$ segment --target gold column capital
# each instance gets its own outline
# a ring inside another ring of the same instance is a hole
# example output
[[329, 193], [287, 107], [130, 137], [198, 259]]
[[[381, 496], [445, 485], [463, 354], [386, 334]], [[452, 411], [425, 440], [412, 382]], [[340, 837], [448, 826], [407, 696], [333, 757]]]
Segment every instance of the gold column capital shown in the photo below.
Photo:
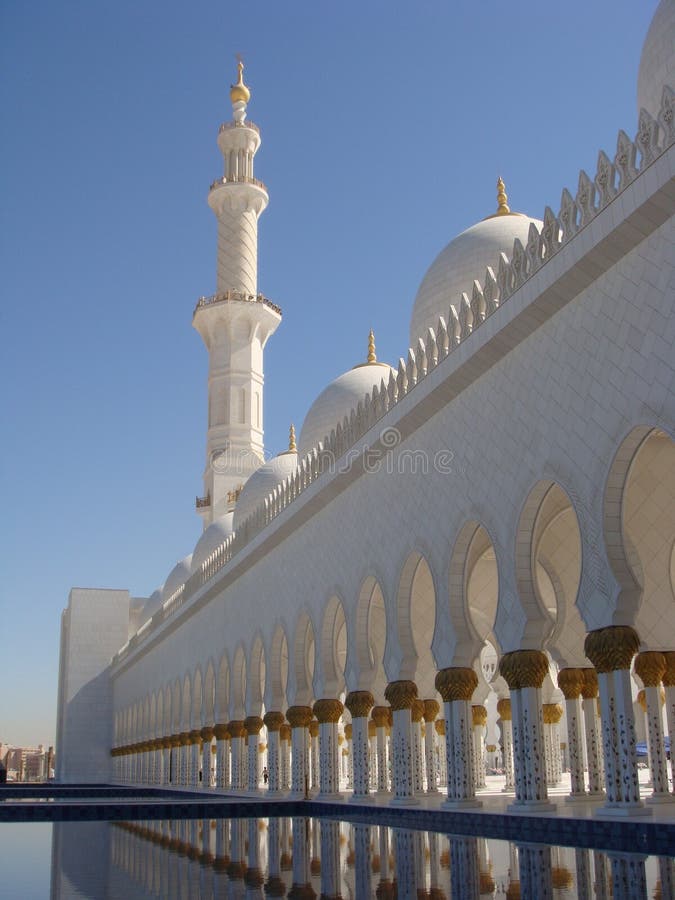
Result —
[[434, 722], [436, 719], [440, 710], [440, 704], [434, 699], [426, 699], [423, 701], [424, 705], [424, 718], [426, 723]]
[[310, 722], [308, 727], [309, 733], [312, 738], [318, 737], [319, 734], [320, 724], [318, 720], [313, 717]]
[[657, 687], [661, 682], [666, 672], [666, 660], [663, 652], [653, 651], [644, 651], [637, 654], [635, 658], [635, 672], [641, 679], [645, 687]]
[[539, 650], [517, 650], [505, 654], [500, 660], [499, 672], [506, 680], [510, 690], [517, 690], [527, 688], [541, 688], [544, 680], [549, 670], [549, 663], [545, 653]]
[[231, 720], [228, 726], [228, 730], [232, 739], [241, 738], [246, 737], [246, 731], [244, 721], [240, 720]]
[[348, 741], [353, 739], [352, 738], [353, 732], [353, 728], [351, 723], [345, 725], [345, 737]]
[[675, 686], [675, 651], [665, 651], [663, 654], [666, 666], [666, 670], [663, 677], [663, 683], [665, 687]]
[[509, 698], [499, 698], [497, 705], [497, 711], [502, 721], [512, 721], [512, 715], [511, 702]]
[[584, 676], [582, 668], [564, 668], [559, 671], [557, 680], [558, 686], [563, 693], [566, 700], [575, 700], [581, 695], [584, 683]]
[[201, 729], [194, 729], [189, 732], [189, 736], [190, 744], [197, 744], [201, 742]]
[[384, 727], [391, 724], [391, 708], [387, 706], [376, 706], [372, 709], [371, 716], [372, 720], [375, 724], [376, 727]]
[[307, 728], [312, 718], [312, 709], [308, 706], [297, 705], [289, 707], [286, 713], [286, 718], [292, 728], [303, 727]]
[[375, 703], [373, 695], [370, 691], [352, 691], [347, 696], [345, 702], [345, 706], [349, 711], [353, 719], [354, 718], [368, 717], [370, 711], [373, 707]]
[[224, 740], [229, 739], [230, 735], [227, 724], [223, 723], [214, 725], [214, 734], [217, 740]]
[[340, 700], [327, 698], [323, 698], [316, 701], [313, 708], [314, 715], [320, 724], [329, 723], [337, 723], [340, 719], [344, 710], [344, 707]]
[[583, 699], [594, 699], [598, 697], [599, 687], [596, 670], [590, 667], [586, 667], [581, 670], [583, 675], [582, 695]]
[[630, 626], [609, 626], [588, 633], [585, 640], [584, 649], [586, 656], [590, 659], [598, 673], [602, 674], [624, 669], [630, 669], [632, 659], [639, 650], [640, 640], [636, 630]]
[[244, 721], [244, 726], [247, 736], [257, 736], [260, 732], [263, 726], [263, 719], [258, 716], [248, 716]]
[[434, 724], [436, 732], [440, 736], [445, 736], [446, 731], [445, 720], [442, 718], [436, 720]]
[[210, 743], [214, 735], [214, 728], [210, 726], [206, 726], [201, 729], [200, 735], [203, 741]]
[[482, 705], [472, 705], [472, 724], [474, 727], [486, 725], [488, 716], [486, 708]]
[[542, 705], [543, 720], [545, 724], [557, 724], [563, 716], [563, 710], [561, 704], [551, 703], [546, 703]]
[[371, 718], [368, 722], [368, 737], [371, 738], [376, 737], [377, 729], [375, 722]]
[[413, 702], [417, 697], [418, 692], [416, 684], [412, 681], [408, 680], [398, 680], [389, 683], [385, 690], [385, 698], [389, 703], [393, 712], [394, 711], [411, 708]]
[[421, 722], [424, 715], [424, 703], [421, 699], [416, 699], [412, 701], [411, 712], [411, 720], [416, 723]]
[[450, 667], [439, 670], [435, 678], [435, 686], [441, 695], [444, 702], [451, 702], [460, 700], [470, 701], [478, 684], [478, 677], [473, 669], [469, 667]]
[[291, 737], [291, 727], [289, 723], [285, 723], [281, 725], [279, 732], [280, 734], [280, 741], [290, 741]]
[[648, 711], [647, 710], [646, 693], [644, 689], [641, 689], [637, 695], [637, 701], [644, 712]]
[[264, 724], [269, 732], [279, 732], [281, 727], [284, 723], [285, 719], [283, 713], [276, 711], [268, 711], [265, 715], [263, 719]]

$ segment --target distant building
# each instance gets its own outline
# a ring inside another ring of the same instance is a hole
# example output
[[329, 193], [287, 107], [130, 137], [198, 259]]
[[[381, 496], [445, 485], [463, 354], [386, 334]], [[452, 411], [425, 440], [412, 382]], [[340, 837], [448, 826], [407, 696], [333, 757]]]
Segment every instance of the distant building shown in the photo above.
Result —
[[[0, 772], [4, 770], [5, 780], [15, 782], [36, 782], [45, 781], [54, 776], [54, 748], [50, 746], [46, 751], [42, 743], [35, 747], [16, 747], [6, 744], [0, 744]], [[0, 780], [4, 779], [0, 773]]]

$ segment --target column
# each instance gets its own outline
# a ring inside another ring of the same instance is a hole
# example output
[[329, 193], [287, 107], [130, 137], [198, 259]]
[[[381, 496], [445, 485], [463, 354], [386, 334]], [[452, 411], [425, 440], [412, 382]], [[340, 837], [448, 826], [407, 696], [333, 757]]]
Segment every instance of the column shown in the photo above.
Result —
[[266, 713], [263, 720], [267, 729], [268, 739], [268, 788], [270, 795], [278, 795], [280, 791], [280, 730], [285, 721], [283, 713], [279, 712], [271, 711]]
[[645, 651], [638, 654], [635, 660], [635, 671], [644, 684], [649, 756], [653, 790], [652, 795], [647, 799], [651, 803], [671, 801], [668, 779], [667, 763], [662, 722], [662, 709], [661, 682], [666, 672], [666, 661], [663, 653], [654, 651]]
[[558, 674], [558, 686], [563, 693], [565, 701], [567, 724], [567, 741], [570, 765], [571, 789], [568, 800], [573, 801], [580, 798], [586, 799], [584, 776], [584, 764], [583, 743], [581, 729], [581, 695], [584, 682], [583, 670], [579, 668], [562, 668]]
[[518, 844], [520, 883], [523, 897], [530, 898], [546, 898], [553, 897], [552, 871], [551, 860], [551, 850], [549, 846], [533, 844]]
[[231, 789], [235, 791], [239, 791], [243, 789], [245, 783], [244, 742], [245, 729], [243, 720], [234, 720], [229, 723], [228, 728], [230, 736], [231, 778]]
[[368, 691], [352, 691], [346, 696], [345, 705], [352, 717], [352, 749], [353, 793], [350, 801], [357, 802], [370, 794], [370, 783], [368, 715], [374, 704], [374, 696]]
[[665, 694], [666, 711], [668, 732], [670, 739], [670, 756], [671, 778], [673, 785], [673, 790], [675, 791], [675, 651], [667, 651], [663, 653], [666, 667], [663, 679]]
[[599, 717], [598, 681], [595, 669], [586, 667], [581, 670], [583, 674], [582, 697], [582, 708], [584, 723], [588, 777], [588, 797], [593, 798], [604, 797], [604, 764], [602, 756], [602, 738]]
[[285, 791], [289, 790], [291, 781], [290, 775], [291, 771], [290, 758], [291, 734], [291, 728], [289, 724], [285, 723], [280, 728], [279, 732], [280, 752], [280, 790]]
[[309, 787], [311, 793], [318, 793], [320, 789], [319, 739], [319, 724], [317, 720], [313, 718], [310, 722], [308, 727], [309, 737], [309, 755], [308, 759], [309, 777]]
[[585, 652], [597, 671], [600, 699], [607, 802], [603, 809], [604, 814], [627, 815], [646, 811], [640, 797], [636, 753], [636, 744], [630, 670], [632, 660], [639, 648], [639, 636], [633, 628], [628, 626], [611, 626], [588, 633], [585, 642]]
[[370, 825], [364, 824], [354, 824], [355, 865], [355, 897], [364, 898], [369, 898], [373, 896], [371, 858], [371, 837], [372, 829]]
[[475, 798], [475, 790], [473, 756], [471, 699], [478, 684], [478, 677], [471, 667], [449, 667], [438, 671], [435, 680], [435, 686], [441, 695], [444, 705], [446, 741], [447, 798], [442, 805], [450, 808], [482, 806]]
[[612, 886], [612, 900], [647, 900], [648, 895], [647, 890], [645, 867], [645, 856], [635, 853], [621, 853], [607, 852], [611, 864]]
[[[449, 836], [451, 862], [450, 866], [451, 884], [451, 896], [459, 898], [478, 898], [480, 889], [477, 841], [476, 837], [458, 836]], [[534, 897], [539, 895], [525, 895]]]
[[321, 820], [320, 824], [321, 844], [321, 898], [337, 898], [341, 897], [340, 825], [338, 821]]
[[504, 792], [513, 792], [515, 788], [513, 756], [513, 740], [511, 698], [499, 698], [497, 705], [497, 709], [501, 722], [503, 757], [503, 763], [506, 777]]
[[548, 800], [544, 751], [543, 717], [541, 706], [541, 688], [549, 667], [547, 656], [540, 650], [517, 650], [504, 655], [500, 662], [500, 674], [506, 679], [511, 695], [514, 767], [516, 795], [514, 809], [521, 807], [549, 809], [551, 805]]
[[201, 730], [194, 730], [190, 732], [190, 785], [195, 788], [199, 788], [200, 785], [199, 776], [201, 760]]
[[228, 748], [229, 731], [226, 724], [220, 723], [215, 725], [214, 730], [214, 735], [216, 739], [216, 788], [220, 790], [228, 789], [229, 785], [229, 771]]
[[563, 708], [559, 704], [551, 703], [542, 705], [542, 714], [544, 729], [546, 772], [547, 786], [554, 786], [560, 783], [562, 775], [562, 768], [560, 754], [560, 748], [559, 723], [563, 713]]
[[377, 729], [374, 721], [371, 718], [368, 722], [369, 761], [369, 773], [370, 783], [369, 785], [371, 790], [377, 790]]
[[[265, 893], [269, 896], [282, 897], [286, 895], [285, 885], [281, 877], [280, 856], [280, 824], [279, 819], [275, 817], [270, 817], [268, 824], [268, 851], [267, 855], [268, 861], [267, 865], [268, 879], [265, 885]], [[276, 733], [278, 737], [278, 731]]]
[[389, 792], [388, 766], [387, 759], [386, 732], [387, 725], [390, 723], [391, 709], [385, 706], [375, 706], [372, 711], [372, 720], [376, 729], [377, 755], [377, 793], [382, 795]]
[[475, 785], [477, 790], [486, 787], [486, 783], [484, 753], [484, 737], [487, 724], [487, 709], [482, 705], [472, 705], [472, 722], [473, 744], [474, 775]]
[[415, 699], [411, 707], [411, 739], [413, 766], [413, 781], [415, 794], [420, 795], [424, 793], [423, 776], [424, 776], [423, 767], [423, 753], [421, 733], [422, 725], [422, 721], [424, 714], [424, 704], [422, 700]]
[[440, 787], [447, 789], [447, 776], [446, 736], [445, 717], [435, 719], [435, 730], [438, 737], [437, 753], [438, 765], [438, 782]]
[[346, 785], [348, 790], [353, 790], [353, 728], [351, 723], [347, 723], [344, 728], [344, 741], [347, 745], [342, 747], [342, 759], [343, 763], [342, 770]]
[[313, 712], [319, 723], [319, 741], [320, 787], [319, 798], [324, 799], [340, 799], [339, 768], [340, 763], [338, 737], [338, 724], [344, 708], [342, 703], [336, 699], [323, 698], [315, 702]]
[[181, 735], [179, 733], [172, 736], [171, 767], [171, 781], [172, 785], [181, 785], [181, 760], [182, 752]]
[[184, 787], [189, 787], [190, 769], [190, 749], [191, 741], [189, 732], [180, 732], [180, 785]]
[[389, 683], [385, 690], [385, 698], [391, 706], [393, 719], [392, 756], [393, 805], [411, 805], [419, 803], [414, 794], [414, 779], [411, 730], [412, 726], [411, 711], [413, 702], [417, 697], [417, 686], [413, 681], [400, 680]]
[[201, 729], [200, 736], [202, 743], [202, 777], [201, 788], [207, 791], [211, 789], [211, 772], [212, 762], [211, 743], [214, 733], [213, 727], [206, 726]]
[[312, 718], [312, 709], [308, 706], [292, 706], [287, 710], [286, 717], [292, 729], [291, 774], [291, 794], [297, 798], [305, 798], [309, 792], [307, 759], [308, 753], [307, 729]]
[[259, 791], [260, 771], [258, 742], [259, 744], [259, 735], [263, 725], [263, 719], [258, 716], [250, 716], [245, 719], [244, 725], [248, 738], [248, 770], [247, 787], [249, 792], [255, 792]]
[[438, 794], [438, 789], [437, 784], [438, 778], [437, 774], [435, 740], [435, 722], [441, 707], [435, 699], [424, 699], [424, 712], [423, 716], [425, 725], [425, 757], [426, 779], [427, 783], [426, 790], [427, 794]]
[[[292, 869], [293, 887], [289, 893], [290, 897], [308, 898], [316, 896], [311, 887], [311, 878], [309, 866], [309, 846], [310, 842], [309, 827], [309, 819], [302, 817], [293, 817], [292, 822], [293, 855], [292, 860]], [[304, 738], [306, 742], [306, 726], [295, 726], [291, 723], [293, 731], [301, 730], [305, 733]], [[287, 717], [291, 722], [289, 714], [291, 710], [287, 711]], [[291, 709], [298, 709], [298, 707], [291, 707]]]

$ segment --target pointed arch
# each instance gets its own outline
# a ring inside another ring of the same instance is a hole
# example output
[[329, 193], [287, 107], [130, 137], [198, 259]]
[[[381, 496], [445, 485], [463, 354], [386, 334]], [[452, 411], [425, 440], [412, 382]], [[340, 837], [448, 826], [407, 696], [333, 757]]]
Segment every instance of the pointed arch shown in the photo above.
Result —
[[231, 675], [230, 670], [229, 659], [226, 651], [224, 651], [219, 661], [215, 695], [216, 724], [226, 724], [229, 720], [230, 694]]
[[272, 638], [267, 683], [267, 694], [269, 709], [275, 711], [285, 710], [287, 703], [286, 692], [288, 680], [288, 642], [283, 625], [279, 623], [276, 627]]
[[411, 680], [416, 682], [421, 696], [433, 697], [435, 692], [434, 683], [436, 664], [431, 651], [436, 623], [436, 591], [432, 572], [425, 556], [419, 551], [415, 550], [409, 554], [403, 566], [399, 580], [397, 599], [397, 618], [399, 641], [402, 653], [402, 659], [399, 677], [405, 680]]
[[202, 726], [202, 701], [203, 703], [202, 676], [201, 668], [198, 664], [193, 677], [190, 724], [192, 730], [200, 729]]
[[355, 629], [355, 648], [358, 667], [358, 690], [372, 690], [382, 697], [386, 684], [386, 678], [383, 665], [387, 634], [387, 617], [384, 597], [380, 582], [373, 576], [367, 576], [361, 586], [357, 599]]
[[309, 614], [304, 610], [298, 618], [293, 645], [292, 669], [293, 677], [293, 688], [289, 700], [294, 704], [306, 705], [311, 703], [313, 699], [313, 679], [315, 667], [315, 645], [314, 628]]
[[259, 632], [253, 640], [250, 656], [250, 663], [248, 668], [247, 691], [247, 701], [246, 708], [248, 715], [260, 716], [262, 713], [266, 674], [266, 661], [263, 641]]
[[243, 646], [240, 644], [237, 648], [233, 660], [231, 689], [232, 699], [231, 697], [232, 715], [235, 720], [243, 720], [246, 716], [246, 680], [247, 676], [246, 667], [246, 655]]
[[[321, 642], [319, 662], [315, 672], [315, 693], [328, 698], [336, 698], [344, 691], [345, 681], [344, 676], [347, 647], [347, 640], [346, 619], [342, 599], [336, 594], [332, 594], [325, 607], [321, 633]], [[316, 684], [319, 678], [322, 685]]]
[[216, 688], [215, 669], [213, 660], [209, 659], [207, 665], [206, 672], [204, 678], [202, 710], [203, 726], [213, 726], [215, 724], [215, 692]]

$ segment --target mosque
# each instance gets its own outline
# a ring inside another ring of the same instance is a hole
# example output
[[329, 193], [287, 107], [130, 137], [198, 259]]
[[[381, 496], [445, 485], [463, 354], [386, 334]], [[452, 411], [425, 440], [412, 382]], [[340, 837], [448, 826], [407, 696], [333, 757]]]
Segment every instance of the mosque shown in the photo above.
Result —
[[[500, 771], [514, 810], [550, 809], [549, 791], [569, 771], [570, 799], [594, 800], [605, 815], [650, 814], [655, 803], [671, 802], [675, 762], [666, 749], [675, 729], [675, 91], [675, 0], [661, 0], [645, 40], [639, 71], [637, 125], [618, 132], [616, 150], [598, 155], [597, 170], [562, 190], [558, 212], [547, 206], [540, 219], [512, 211], [500, 178], [495, 211], [450, 241], [429, 267], [412, 306], [409, 347], [394, 367], [378, 360], [372, 332], [362, 359], [320, 392], [285, 453], [263, 461], [263, 350], [281, 322], [282, 310], [257, 291], [257, 228], [269, 196], [253, 168], [262, 133], [248, 118], [249, 93], [241, 63], [231, 94], [232, 116], [217, 133], [225, 168], [207, 195], [217, 222], [217, 291], [197, 302], [192, 321], [209, 351], [208, 422], [202, 496], [195, 502], [204, 530], [192, 552], [177, 563], [151, 597], [139, 599], [122, 590], [73, 589], [62, 616], [57, 731], [57, 780], [181, 786], [201, 791], [337, 799], [411, 805], [434, 793], [447, 809], [485, 805], [486, 768]], [[652, 784], [641, 797], [636, 748], [645, 740]]]

